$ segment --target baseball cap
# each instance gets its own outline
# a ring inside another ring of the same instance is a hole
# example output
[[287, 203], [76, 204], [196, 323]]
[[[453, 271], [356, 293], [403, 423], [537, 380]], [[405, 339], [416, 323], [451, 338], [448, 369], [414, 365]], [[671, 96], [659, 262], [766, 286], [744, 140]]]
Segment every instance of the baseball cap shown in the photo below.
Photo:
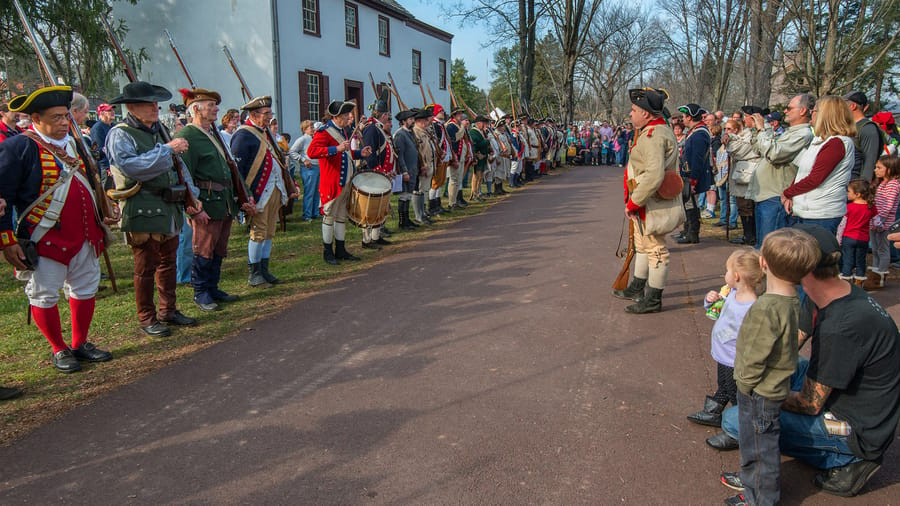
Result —
[[843, 100], [851, 101], [863, 107], [864, 107], [869, 103], [865, 94], [859, 91], [852, 91], [843, 96]]
[[765, 118], [767, 122], [775, 121], [779, 121], [779, 122], [783, 120], [783, 117], [781, 113], [777, 111], [774, 111], [769, 114]]
[[101, 103], [101, 104], [97, 106], [96, 111], [98, 114], [102, 112], [112, 111], [114, 110], [113, 106], [107, 103]]
[[837, 240], [835, 235], [826, 229], [818, 225], [803, 223], [791, 227], [803, 231], [811, 235], [816, 241], [821, 252], [821, 258], [817, 268], [831, 265], [834, 263], [830, 256], [835, 252], [841, 252], [841, 247]]

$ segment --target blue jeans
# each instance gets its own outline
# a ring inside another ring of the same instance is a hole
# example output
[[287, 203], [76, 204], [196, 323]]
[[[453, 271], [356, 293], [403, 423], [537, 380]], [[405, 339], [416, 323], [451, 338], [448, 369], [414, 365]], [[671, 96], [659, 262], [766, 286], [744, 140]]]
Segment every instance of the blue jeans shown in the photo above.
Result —
[[621, 166], [624, 162], [625, 147], [620, 147], [619, 151], [616, 152], [616, 163]]
[[[799, 459], [819, 469], [828, 469], [843, 466], [861, 460], [853, 454], [848, 445], [848, 437], [829, 434], [825, 427], [823, 414], [815, 415], [804, 415], [782, 410], [780, 419], [781, 427], [779, 445], [782, 453]], [[730, 407], [723, 412], [722, 427], [724, 432], [735, 439], [739, 439], [739, 422], [738, 407]], [[805, 357], [800, 357], [797, 368], [791, 379], [791, 391], [800, 391], [804, 382], [809, 363]]]
[[741, 480], [745, 488], [743, 493], [748, 503], [756, 505], [776, 505], [780, 498], [780, 463], [781, 457], [779, 449], [780, 419], [780, 401], [771, 400], [755, 393], [748, 396], [738, 390], [737, 397], [739, 414], [740, 442]]
[[760, 249], [764, 238], [767, 234], [773, 231], [787, 226], [787, 216], [781, 203], [780, 197], [773, 197], [755, 204], [756, 237], [757, 241], [755, 247], [756, 249]]
[[309, 169], [303, 165], [300, 170], [301, 178], [303, 186], [303, 202], [302, 219], [307, 220], [321, 216], [319, 210], [320, 205], [319, 198], [319, 165], [312, 165]]
[[868, 242], [859, 240], [844, 236], [841, 243], [841, 275], [847, 277], [851, 276], [855, 267], [857, 277], [866, 277], [866, 257], [868, 249]]
[[[724, 184], [723, 186], [717, 187], [717, 193], [719, 201], [720, 215], [719, 223], [725, 224], [727, 190]], [[736, 228], [738, 215], [736, 197], [732, 195], [727, 199], [730, 204], [728, 211], [729, 213], [729, 228]]]
[[803, 218], [795, 216], [792, 216], [788, 218], [789, 227], [799, 223], [811, 224], [818, 225], [828, 230], [833, 234], [836, 234], [838, 227], [843, 217], [820, 219]]
[[701, 212], [706, 210], [707, 204], [707, 200], [706, 191], [704, 191], [697, 194], [697, 205], [699, 209]]
[[180, 284], [187, 284], [191, 282], [191, 273], [193, 257], [192, 242], [193, 230], [186, 218], [183, 227], [179, 236], [179, 242], [176, 259], [176, 268], [177, 274], [176, 281]]

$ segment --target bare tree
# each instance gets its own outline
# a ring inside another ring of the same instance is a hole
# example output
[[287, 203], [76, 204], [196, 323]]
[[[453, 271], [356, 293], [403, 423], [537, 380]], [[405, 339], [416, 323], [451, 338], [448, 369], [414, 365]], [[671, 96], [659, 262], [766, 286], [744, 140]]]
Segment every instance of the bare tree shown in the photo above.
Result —
[[[883, 60], [896, 52], [900, 36], [900, 0], [809, 0], [804, 2], [793, 2], [787, 5], [790, 23], [785, 42], [786, 47], [785, 54], [796, 57], [783, 59], [784, 72], [796, 83], [807, 86], [815, 93], [821, 95], [842, 92], [878, 71]], [[789, 51], [791, 46], [795, 47], [796, 51]]]
[[631, 83], [649, 69], [655, 66], [661, 43], [660, 32], [655, 21], [639, 8], [621, 4], [606, 4], [595, 17], [586, 47], [587, 56], [579, 66], [580, 78], [592, 92], [592, 102], [595, 107], [589, 116], [610, 119], [624, 115], [624, 110], [617, 110], [617, 105], [624, 104], [624, 91]]
[[518, 40], [519, 56], [518, 68], [520, 72], [517, 82], [519, 103], [530, 104], [533, 88], [533, 75], [535, 67], [535, 47], [537, 28], [546, 7], [543, 3], [532, 0], [476, 0], [465, 4], [461, 2], [454, 5], [447, 13], [461, 22], [471, 23], [475, 19], [491, 29], [491, 35], [482, 47], [495, 47], [499, 44], [505, 44], [512, 38]]
[[565, 122], [572, 122], [574, 115], [574, 79], [576, 65], [584, 55], [584, 47], [595, 15], [600, 5], [600, 0], [549, 0], [548, 5], [548, 13], [553, 25], [553, 30], [562, 49], [563, 69], [563, 88], [566, 101], [564, 106]]
[[712, 97], [715, 110], [723, 107], [737, 56], [747, 32], [748, 7], [744, 0], [699, 0], [697, 4], [698, 22], [704, 35], [707, 52], [709, 68], [705, 69], [714, 75]]

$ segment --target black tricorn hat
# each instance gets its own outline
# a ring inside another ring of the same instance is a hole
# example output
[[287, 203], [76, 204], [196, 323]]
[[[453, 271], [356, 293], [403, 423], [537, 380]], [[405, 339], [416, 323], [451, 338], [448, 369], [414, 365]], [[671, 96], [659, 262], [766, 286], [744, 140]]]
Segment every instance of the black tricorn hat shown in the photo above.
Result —
[[406, 110], [398, 112], [395, 116], [395, 118], [400, 122], [402, 122], [409, 118], [414, 117], [416, 113], [416, 111], [412, 110]]
[[492, 119], [484, 115], [479, 114], [475, 116], [474, 122], [476, 123], [481, 122], [492, 123]]
[[455, 107], [451, 112], [449, 116], [454, 117], [460, 114], [465, 114], [466, 110], [465, 109], [460, 107]]
[[373, 104], [369, 106], [369, 109], [373, 111], [373, 113], [384, 113], [389, 112], [390, 95], [389, 94], [390, 92], [386, 88], [381, 90], [381, 96], [375, 100]]
[[708, 111], [699, 105], [695, 103], [689, 103], [678, 107], [678, 110], [684, 114], [686, 114], [692, 118], [696, 118], [708, 113]]
[[29, 114], [42, 111], [51, 107], [63, 106], [69, 107], [73, 97], [73, 91], [71, 87], [67, 86], [53, 86], [38, 89], [28, 95], [23, 95], [17, 96], [11, 99], [8, 104], [8, 110], [11, 112], [19, 112]]
[[746, 114], [752, 115], [755, 114], [759, 114], [764, 116], [770, 113], [770, 109], [751, 105], [746, 105], [741, 107], [741, 111]]
[[432, 109], [428, 108], [424, 108], [420, 109], [413, 109], [415, 112], [414, 119], [425, 119], [430, 118], [434, 115]]
[[354, 102], [344, 101], [335, 100], [335, 101], [330, 102], [327, 108], [327, 112], [332, 116], [339, 116], [353, 111], [356, 106]]
[[661, 115], [664, 109], [665, 101], [669, 96], [667, 91], [663, 89], [643, 88], [629, 89], [629, 99], [635, 105], [655, 115]]
[[162, 102], [172, 99], [172, 94], [165, 88], [142, 81], [137, 81], [124, 86], [122, 94], [109, 101], [110, 104], [145, 103]]

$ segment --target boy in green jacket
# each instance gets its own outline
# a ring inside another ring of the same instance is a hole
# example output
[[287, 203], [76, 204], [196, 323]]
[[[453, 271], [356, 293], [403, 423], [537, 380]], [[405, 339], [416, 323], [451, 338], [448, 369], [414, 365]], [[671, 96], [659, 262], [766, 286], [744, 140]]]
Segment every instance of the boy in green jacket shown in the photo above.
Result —
[[780, 500], [780, 455], [779, 442], [781, 405], [790, 391], [790, 378], [797, 366], [798, 354], [797, 340], [800, 303], [796, 286], [804, 276], [815, 268], [821, 254], [816, 240], [804, 231], [786, 228], [769, 233], [762, 244], [760, 264], [766, 275], [766, 291], [749, 310], [738, 334], [734, 375], [737, 386], [741, 464], [740, 480], [744, 488], [744, 492], [726, 500], [725, 504], [775, 505]]

